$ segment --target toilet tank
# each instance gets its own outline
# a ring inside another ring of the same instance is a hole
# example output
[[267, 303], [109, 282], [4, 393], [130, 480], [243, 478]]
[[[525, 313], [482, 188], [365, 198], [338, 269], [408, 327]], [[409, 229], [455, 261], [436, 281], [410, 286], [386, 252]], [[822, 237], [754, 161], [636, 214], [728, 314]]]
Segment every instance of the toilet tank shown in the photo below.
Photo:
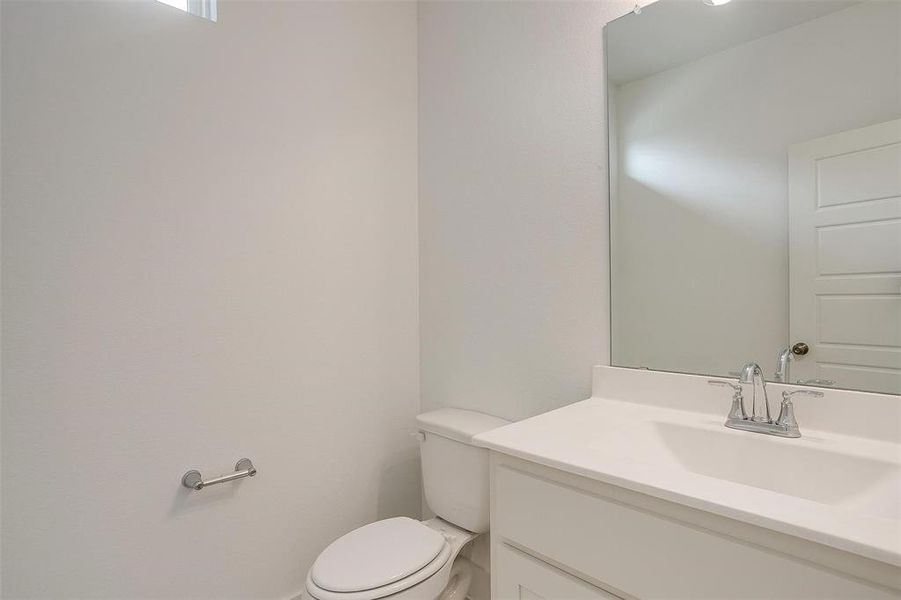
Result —
[[479, 412], [452, 408], [443, 408], [417, 416], [417, 424], [424, 437], [420, 445], [424, 495], [429, 508], [442, 519], [475, 533], [481, 533], [489, 530], [489, 485], [488, 450], [472, 445], [472, 437], [480, 433], [506, 425], [509, 421]]

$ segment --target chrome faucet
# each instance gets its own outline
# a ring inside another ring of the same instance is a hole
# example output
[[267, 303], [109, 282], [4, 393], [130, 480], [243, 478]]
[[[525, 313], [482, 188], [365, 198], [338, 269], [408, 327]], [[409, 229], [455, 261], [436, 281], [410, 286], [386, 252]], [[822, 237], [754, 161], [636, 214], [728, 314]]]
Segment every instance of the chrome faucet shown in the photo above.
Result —
[[[798, 394], [822, 397], [824, 392], [802, 389], [782, 392], [782, 403], [778, 417], [772, 421], [766, 390], [766, 384], [760, 367], [755, 363], [748, 363], [743, 367], [738, 382], [723, 380], [708, 380], [708, 384], [731, 387], [733, 391], [732, 405], [724, 425], [729, 428], [790, 438], [796, 438], [801, 436], [798, 424], [795, 418], [791, 396]], [[751, 411], [749, 416], [745, 402], [743, 393], [745, 384], [752, 385], [752, 396]], [[758, 381], [761, 392], [759, 398], [757, 393]]]

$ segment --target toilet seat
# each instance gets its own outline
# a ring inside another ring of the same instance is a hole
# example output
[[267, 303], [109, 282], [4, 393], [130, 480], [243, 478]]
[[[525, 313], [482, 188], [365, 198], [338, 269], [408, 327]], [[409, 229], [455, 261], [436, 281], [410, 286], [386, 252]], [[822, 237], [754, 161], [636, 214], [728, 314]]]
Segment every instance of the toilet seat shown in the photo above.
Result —
[[452, 549], [444, 535], [418, 521], [404, 517], [399, 517], [375, 522], [357, 529], [336, 540], [323, 551], [308, 573], [306, 584], [308, 593], [318, 600], [373, 600], [401, 592], [423, 582], [439, 571], [448, 562]]

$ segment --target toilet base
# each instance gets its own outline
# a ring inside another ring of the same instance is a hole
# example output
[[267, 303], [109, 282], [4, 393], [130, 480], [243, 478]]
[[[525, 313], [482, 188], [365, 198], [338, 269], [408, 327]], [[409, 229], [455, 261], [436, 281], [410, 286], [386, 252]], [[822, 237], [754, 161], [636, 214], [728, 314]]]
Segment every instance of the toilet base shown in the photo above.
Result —
[[466, 600], [472, 582], [473, 572], [473, 565], [469, 560], [459, 555], [453, 562], [448, 584], [439, 596], [437, 600]]

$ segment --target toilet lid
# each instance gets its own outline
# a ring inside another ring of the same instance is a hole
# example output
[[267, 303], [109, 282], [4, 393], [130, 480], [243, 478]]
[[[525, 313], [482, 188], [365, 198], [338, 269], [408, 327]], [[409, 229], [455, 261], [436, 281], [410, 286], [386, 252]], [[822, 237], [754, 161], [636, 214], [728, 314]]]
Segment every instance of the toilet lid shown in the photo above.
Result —
[[310, 574], [315, 585], [323, 589], [335, 592], [357, 592], [384, 586], [410, 576], [423, 568], [435, 559], [445, 545], [445, 538], [438, 532], [415, 520], [404, 517], [397, 517], [368, 524], [345, 535], [328, 546], [315, 561]]

